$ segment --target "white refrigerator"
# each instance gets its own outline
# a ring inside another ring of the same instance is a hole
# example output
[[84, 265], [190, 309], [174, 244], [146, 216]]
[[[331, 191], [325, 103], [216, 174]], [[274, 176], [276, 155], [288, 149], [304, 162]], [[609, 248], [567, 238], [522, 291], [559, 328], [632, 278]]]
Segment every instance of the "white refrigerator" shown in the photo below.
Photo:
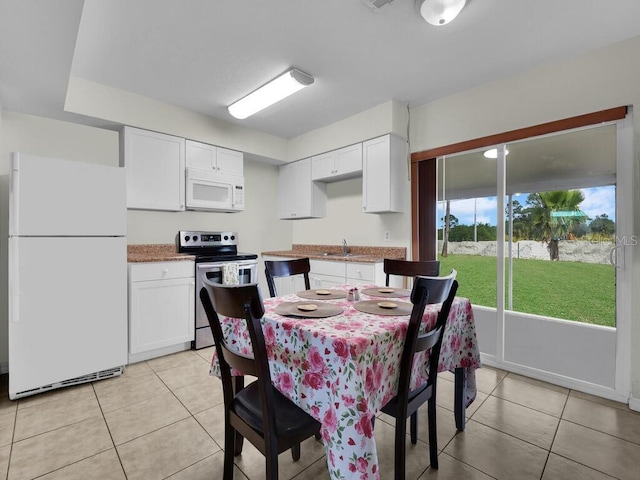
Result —
[[127, 361], [127, 271], [126, 248], [126, 189], [125, 170], [121, 168], [13, 153], [9, 178], [8, 279], [9, 393], [11, 400], [60, 387], [92, 381], [121, 374]]

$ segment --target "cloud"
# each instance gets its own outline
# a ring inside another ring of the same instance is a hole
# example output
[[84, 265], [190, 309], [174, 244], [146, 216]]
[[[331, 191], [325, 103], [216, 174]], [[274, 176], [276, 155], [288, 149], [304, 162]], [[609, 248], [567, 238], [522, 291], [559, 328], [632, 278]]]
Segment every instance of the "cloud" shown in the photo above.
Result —
[[601, 187], [587, 188], [581, 190], [585, 196], [585, 200], [581, 203], [580, 208], [583, 211], [592, 219], [599, 215], [607, 214], [610, 219], [615, 220], [615, 186], [608, 186], [606, 187]]
[[[474, 221], [474, 211], [477, 223], [487, 223], [495, 225], [496, 221], [496, 205], [497, 207], [496, 197], [483, 197], [475, 199], [452, 200], [450, 204], [451, 214], [457, 217], [460, 225], [473, 225]], [[441, 201], [438, 206], [438, 219], [444, 217], [445, 206]]]

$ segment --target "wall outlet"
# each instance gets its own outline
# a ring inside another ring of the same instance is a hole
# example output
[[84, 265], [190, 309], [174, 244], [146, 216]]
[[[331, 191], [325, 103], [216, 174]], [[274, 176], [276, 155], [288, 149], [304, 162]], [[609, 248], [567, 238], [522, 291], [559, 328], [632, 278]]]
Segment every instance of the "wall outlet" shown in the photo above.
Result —
[[386, 242], [390, 241], [390, 233], [389, 231], [385, 231], [384, 234], [384, 241], [386, 241]]

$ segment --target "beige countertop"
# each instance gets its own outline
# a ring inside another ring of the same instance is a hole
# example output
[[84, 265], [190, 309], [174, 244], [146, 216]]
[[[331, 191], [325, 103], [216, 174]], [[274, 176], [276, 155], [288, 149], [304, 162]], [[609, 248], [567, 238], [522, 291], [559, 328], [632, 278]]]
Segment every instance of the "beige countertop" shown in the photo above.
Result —
[[194, 260], [195, 256], [186, 254], [176, 253], [176, 244], [141, 244], [137, 245], [127, 245], [127, 261], [132, 263], [149, 262], [181, 261], [186, 260]]
[[[342, 256], [343, 249], [342, 245], [324, 245], [294, 244], [291, 250], [277, 251], [266, 251], [261, 253], [262, 256], [272, 256], [296, 258], [305, 257], [322, 260], [368, 263], [375, 263], [380, 262], [385, 258], [406, 259], [406, 247], [400, 247], [355, 246], [349, 246], [349, 256]], [[332, 253], [337, 255], [323, 255], [326, 253]]]

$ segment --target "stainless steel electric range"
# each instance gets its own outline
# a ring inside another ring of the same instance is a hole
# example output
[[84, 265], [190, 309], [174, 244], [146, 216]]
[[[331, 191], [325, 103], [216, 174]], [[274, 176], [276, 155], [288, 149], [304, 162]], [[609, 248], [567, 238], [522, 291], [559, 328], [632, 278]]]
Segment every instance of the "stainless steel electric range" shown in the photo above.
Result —
[[192, 343], [192, 349], [200, 349], [213, 345], [213, 339], [207, 318], [199, 297], [199, 293], [203, 285], [203, 278], [207, 278], [211, 283], [222, 283], [222, 277], [223, 265], [227, 263], [238, 263], [239, 284], [257, 283], [257, 254], [240, 253], [237, 251], [238, 237], [236, 232], [179, 231], [176, 240], [178, 252], [195, 255], [195, 339]]

